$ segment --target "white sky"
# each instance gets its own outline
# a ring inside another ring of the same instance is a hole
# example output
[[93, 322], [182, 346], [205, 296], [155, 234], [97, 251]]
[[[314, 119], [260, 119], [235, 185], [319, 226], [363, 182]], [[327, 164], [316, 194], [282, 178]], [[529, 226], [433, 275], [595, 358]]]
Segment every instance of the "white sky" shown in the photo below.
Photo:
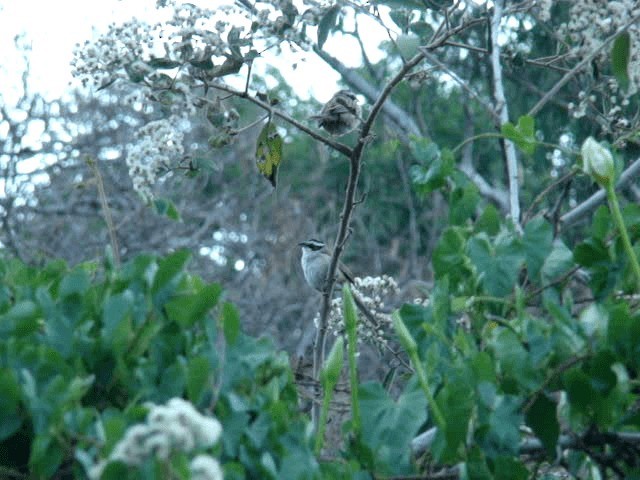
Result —
[[[149, 0], [0, 0], [0, 92], [8, 103], [12, 104], [19, 93], [21, 54], [14, 46], [15, 35], [26, 34], [25, 41], [32, 46], [31, 63], [30, 88], [43, 94], [49, 99], [58, 98], [67, 90], [72, 79], [70, 73], [70, 63], [74, 46], [105, 30], [110, 22], [118, 23], [136, 17], [153, 21], [156, 1]], [[325, 102], [336, 89], [337, 74], [311, 53], [307, 56], [314, 59], [294, 70], [290, 68], [291, 59], [278, 67], [287, 80], [291, 82], [301, 96], [311, 95]], [[352, 67], [359, 63], [358, 45], [351, 39], [330, 37], [324, 48]], [[210, 8], [216, 2], [227, 3], [231, 0], [210, 0], [204, 2], [192, 1]], [[372, 24], [369, 30], [376, 31], [379, 27]], [[378, 51], [367, 52], [375, 58]]]

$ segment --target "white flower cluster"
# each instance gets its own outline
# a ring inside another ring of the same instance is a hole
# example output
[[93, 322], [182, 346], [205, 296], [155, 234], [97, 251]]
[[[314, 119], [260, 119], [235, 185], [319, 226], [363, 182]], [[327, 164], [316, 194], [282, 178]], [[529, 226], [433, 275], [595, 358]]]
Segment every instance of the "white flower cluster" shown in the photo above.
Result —
[[[384, 305], [384, 298], [398, 293], [398, 287], [396, 281], [387, 274], [380, 277], [356, 277], [351, 288], [353, 293], [372, 315], [373, 319], [359, 313], [358, 317], [357, 332], [358, 341], [371, 343], [382, 349], [388, 345], [388, 334], [391, 330], [392, 326], [391, 316], [383, 312]], [[344, 334], [345, 329], [342, 296], [332, 299], [328, 320], [328, 329], [335, 334]], [[314, 323], [318, 326], [319, 314], [314, 319]]]
[[120, 78], [125, 78], [127, 74], [122, 70], [125, 66], [134, 65], [142, 65], [141, 61], [147, 59], [149, 50], [153, 46], [156, 36], [152, 26], [134, 19], [119, 25], [111, 24], [105, 34], [92, 41], [86, 41], [83, 45], [77, 44], [74, 50], [74, 57], [71, 64], [73, 76], [79, 78], [84, 86], [102, 87]]
[[173, 160], [184, 154], [183, 139], [183, 133], [176, 128], [180, 118], [173, 116], [167, 119], [163, 119], [151, 122], [140, 128], [136, 133], [137, 142], [129, 146], [126, 161], [133, 184], [133, 188], [147, 203], [153, 199], [152, 187], [159, 172], [164, 168], [170, 168]]
[[[126, 103], [148, 106], [156, 102], [172, 114], [186, 116], [195, 113], [196, 101], [191, 93], [195, 73], [191, 70], [193, 62], [197, 64], [215, 58], [224, 58], [230, 51], [222, 36], [230, 24], [221, 18], [233, 7], [227, 6], [218, 7], [215, 11], [198, 7], [189, 3], [177, 3], [173, 0], [163, 2], [165, 18], [161, 21], [151, 24], [134, 19], [121, 25], [112, 24], [105, 33], [94, 40], [75, 47], [71, 73], [85, 86], [101, 88], [122, 79], [129, 80], [135, 85], [135, 91], [125, 98]], [[162, 69], [180, 67], [174, 75], [168, 76]], [[194, 75], [184, 75], [188, 70]], [[125, 85], [130, 92], [130, 85]]]
[[[560, 34], [569, 38], [573, 45], [571, 53], [579, 60], [601, 46], [602, 42], [614, 34], [632, 18], [640, 14], [640, 2], [633, 0], [572, 0], [569, 12], [569, 21], [560, 27]], [[604, 78], [599, 84], [593, 85], [586, 91], [580, 92], [578, 102], [569, 104], [570, 112], [574, 118], [583, 117], [590, 111], [598, 114], [600, 124], [605, 132], [614, 133], [634, 128], [629, 119], [625, 118], [624, 108], [629, 104], [629, 98], [640, 90], [640, 49], [632, 47], [628, 67], [629, 83], [626, 93], [622, 91], [614, 78]], [[636, 23], [628, 28], [632, 46], [640, 44], [640, 24]], [[604, 49], [596, 60], [605, 64], [609, 62], [610, 49]]]
[[551, 9], [553, 5], [553, 0], [536, 0], [535, 5], [537, 7], [539, 20], [545, 22], [550, 20], [551, 16]]
[[[197, 449], [207, 448], [216, 444], [221, 437], [222, 427], [217, 419], [200, 414], [192, 404], [180, 398], [173, 398], [165, 405], [157, 405], [151, 404], [146, 423], [131, 426], [120, 441], [116, 444], [108, 458], [95, 464], [88, 473], [90, 479], [99, 479], [109, 462], [118, 461], [133, 467], [140, 465], [146, 460], [152, 457], [162, 460], [167, 460], [173, 451], [189, 453]], [[191, 480], [223, 480], [223, 474], [219, 462], [209, 455], [199, 454], [190, 461]]]

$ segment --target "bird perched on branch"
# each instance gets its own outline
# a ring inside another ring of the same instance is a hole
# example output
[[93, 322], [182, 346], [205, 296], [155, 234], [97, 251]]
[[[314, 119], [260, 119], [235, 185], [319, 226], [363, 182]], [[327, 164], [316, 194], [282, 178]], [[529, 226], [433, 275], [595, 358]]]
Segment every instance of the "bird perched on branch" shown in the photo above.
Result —
[[348, 90], [340, 90], [325, 104], [320, 114], [312, 116], [311, 118], [318, 120], [318, 125], [323, 128], [330, 134], [334, 136], [339, 136], [347, 134], [357, 128], [362, 120], [361, 117], [361, 107], [354, 93]]
[[[304, 276], [308, 284], [316, 290], [323, 293], [331, 260], [331, 253], [323, 242], [313, 238], [298, 244], [302, 247], [301, 263]], [[337, 281], [342, 283], [346, 281], [350, 284], [354, 284], [354, 276], [350, 270], [340, 261], [337, 270]], [[358, 308], [372, 323], [372, 325], [377, 325], [378, 321], [369, 309], [358, 296], [354, 293], [353, 298], [355, 303]]]
[[[301, 262], [303, 273], [308, 284], [313, 288], [323, 293], [324, 287], [331, 260], [331, 254], [326, 246], [323, 242], [316, 239], [312, 239], [299, 243], [302, 248]], [[354, 282], [354, 276], [346, 266], [339, 262], [337, 271], [339, 281], [346, 281], [350, 283]]]

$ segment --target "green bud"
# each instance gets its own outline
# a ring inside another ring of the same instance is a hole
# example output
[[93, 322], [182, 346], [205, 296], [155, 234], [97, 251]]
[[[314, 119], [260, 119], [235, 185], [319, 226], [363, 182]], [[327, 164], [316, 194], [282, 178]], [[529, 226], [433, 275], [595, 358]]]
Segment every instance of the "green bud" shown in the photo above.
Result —
[[344, 342], [343, 337], [339, 336], [335, 342], [323, 366], [321, 373], [321, 378], [323, 387], [330, 390], [334, 388], [339, 379], [343, 364], [343, 354]]
[[393, 319], [393, 323], [395, 331], [402, 345], [409, 355], [413, 353], [417, 352], [417, 345], [414, 339], [405, 325], [402, 320], [398, 312], [394, 312], [392, 315]]
[[593, 178], [596, 182], [602, 186], [606, 186], [613, 181], [615, 173], [615, 169], [613, 157], [610, 151], [599, 143], [592, 137], [588, 137], [584, 142], [581, 148], [581, 152], [583, 160], [583, 168], [584, 172]]
[[353, 296], [347, 283], [343, 287], [343, 312], [345, 321], [345, 325], [348, 332], [355, 331], [357, 321], [357, 317], [355, 303], [353, 299]]

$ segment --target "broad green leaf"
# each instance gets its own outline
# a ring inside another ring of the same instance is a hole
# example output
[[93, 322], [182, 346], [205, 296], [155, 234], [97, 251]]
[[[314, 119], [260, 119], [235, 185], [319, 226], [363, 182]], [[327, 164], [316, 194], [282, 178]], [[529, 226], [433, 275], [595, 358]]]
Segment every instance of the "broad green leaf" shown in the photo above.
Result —
[[[446, 185], [447, 178], [453, 173], [455, 161], [452, 152], [446, 149], [441, 152], [438, 151], [437, 145], [430, 143], [423, 147], [422, 143], [412, 144], [412, 151], [414, 151], [414, 156], [420, 159], [421, 165], [414, 165], [410, 168], [409, 173], [414, 187], [419, 194], [426, 195], [437, 189]], [[416, 156], [425, 153], [421, 158]]]
[[556, 452], [556, 447], [560, 429], [556, 411], [557, 405], [545, 393], [539, 395], [526, 414], [526, 421], [528, 426], [531, 427], [535, 434], [540, 440], [550, 456], [553, 457]]
[[29, 461], [29, 465], [34, 475], [38, 477], [49, 478], [54, 474], [62, 462], [64, 456], [64, 452], [56, 439], [48, 434], [37, 435], [32, 443]]
[[184, 277], [184, 269], [192, 254], [187, 249], [181, 249], [159, 260], [158, 265], [158, 269], [154, 276], [154, 281], [152, 287], [152, 292], [158, 296], [161, 304], [164, 299], [177, 284], [180, 279]]
[[469, 240], [467, 250], [471, 262], [475, 265], [484, 287], [488, 294], [499, 297], [507, 295], [513, 290], [521, 267], [524, 260], [523, 248], [519, 240], [512, 234], [500, 234], [493, 243], [486, 234], [480, 233]]
[[13, 434], [22, 424], [22, 418], [18, 411], [21, 397], [20, 390], [20, 386], [12, 371], [4, 368], [0, 368], [0, 443]]
[[0, 317], [0, 335], [6, 336], [6, 339], [9, 335], [24, 336], [29, 335], [37, 331], [41, 325], [41, 314], [40, 310], [36, 304], [30, 300], [22, 300], [13, 305], [9, 311]]
[[186, 328], [191, 326], [198, 321], [203, 321], [208, 311], [216, 305], [222, 292], [221, 286], [217, 284], [210, 284], [203, 287], [195, 294], [177, 296], [165, 304], [165, 308], [169, 318], [176, 321], [181, 327]]
[[222, 310], [222, 317], [224, 336], [228, 344], [234, 344], [240, 332], [240, 321], [239, 314], [235, 306], [229, 302], [224, 302]]
[[481, 435], [481, 443], [483, 450], [488, 457], [493, 458], [505, 455], [511, 456], [517, 455], [520, 441], [520, 426], [523, 420], [520, 411], [520, 402], [519, 397], [508, 395], [502, 395], [497, 398], [493, 408], [490, 412], [486, 421], [488, 428], [484, 429]]
[[188, 398], [197, 406], [203, 399], [204, 394], [213, 389], [211, 361], [204, 355], [199, 355], [189, 360], [187, 368], [187, 386], [186, 384]]
[[631, 37], [629, 32], [622, 32], [614, 41], [611, 53], [611, 61], [612, 71], [623, 90], [627, 89], [629, 82], [628, 66], [631, 52]]
[[73, 295], [83, 295], [89, 287], [90, 281], [89, 275], [83, 267], [80, 266], [75, 268], [64, 277], [61, 282], [58, 291], [59, 298], [64, 298]]
[[324, 44], [328, 38], [328, 34], [335, 28], [338, 16], [340, 12], [341, 8], [340, 4], [336, 3], [327, 10], [319, 21], [317, 34], [318, 40], [318, 48], [322, 49]]
[[534, 155], [537, 144], [537, 140], [535, 136], [535, 121], [533, 117], [529, 116], [523, 116], [518, 119], [518, 123], [515, 127], [511, 122], [506, 122], [502, 127], [502, 134], [508, 139], [514, 142], [518, 148], [528, 155]]
[[133, 304], [133, 295], [129, 289], [119, 294], [109, 297], [104, 304], [103, 313], [103, 322], [102, 337], [106, 344], [116, 351], [121, 352], [127, 348], [128, 341], [132, 333], [131, 316], [131, 312]]
[[500, 220], [501, 216], [496, 207], [491, 204], [488, 204], [480, 216], [477, 220], [475, 224], [475, 228], [476, 232], [484, 232], [490, 236], [495, 236], [499, 232], [500, 228]]
[[463, 281], [469, 277], [470, 271], [468, 264], [468, 258], [465, 253], [466, 245], [466, 241], [463, 228], [455, 227], [448, 227], [443, 232], [434, 250], [432, 261], [435, 274], [437, 279], [448, 276], [451, 282], [455, 283]]
[[454, 463], [460, 460], [469, 427], [469, 421], [473, 410], [474, 396], [473, 390], [467, 378], [459, 376], [447, 380], [436, 396], [436, 401], [445, 419], [445, 428], [438, 430], [432, 449], [433, 454], [438, 461], [444, 463]]
[[531, 279], [539, 284], [539, 273], [546, 257], [550, 253], [553, 240], [553, 230], [551, 225], [542, 217], [537, 217], [528, 222], [524, 228], [523, 243], [528, 274]]
[[157, 214], [164, 216], [172, 220], [177, 221], [181, 220], [180, 214], [175, 205], [171, 200], [163, 198], [156, 198], [153, 202], [154, 208]]
[[411, 382], [395, 402], [378, 383], [369, 382], [361, 385], [359, 390], [361, 411], [366, 412], [368, 420], [362, 424], [362, 442], [373, 451], [378, 474], [395, 475], [411, 473], [412, 469], [409, 459], [410, 443], [427, 416], [427, 405], [425, 395], [415, 382]]
[[553, 241], [551, 253], [549, 254], [545, 260], [541, 270], [543, 281], [554, 280], [559, 276], [565, 273], [574, 266], [573, 255], [571, 251], [567, 247], [562, 240], [558, 238]]
[[494, 480], [526, 480], [530, 478], [530, 475], [528, 470], [521, 461], [516, 458], [507, 456], [501, 456], [493, 460], [493, 464]]
[[277, 171], [282, 159], [282, 154], [283, 140], [277, 131], [276, 127], [272, 122], [268, 122], [258, 136], [256, 151], [256, 161], [258, 169], [269, 181], [275, 188], [277, 181]]

